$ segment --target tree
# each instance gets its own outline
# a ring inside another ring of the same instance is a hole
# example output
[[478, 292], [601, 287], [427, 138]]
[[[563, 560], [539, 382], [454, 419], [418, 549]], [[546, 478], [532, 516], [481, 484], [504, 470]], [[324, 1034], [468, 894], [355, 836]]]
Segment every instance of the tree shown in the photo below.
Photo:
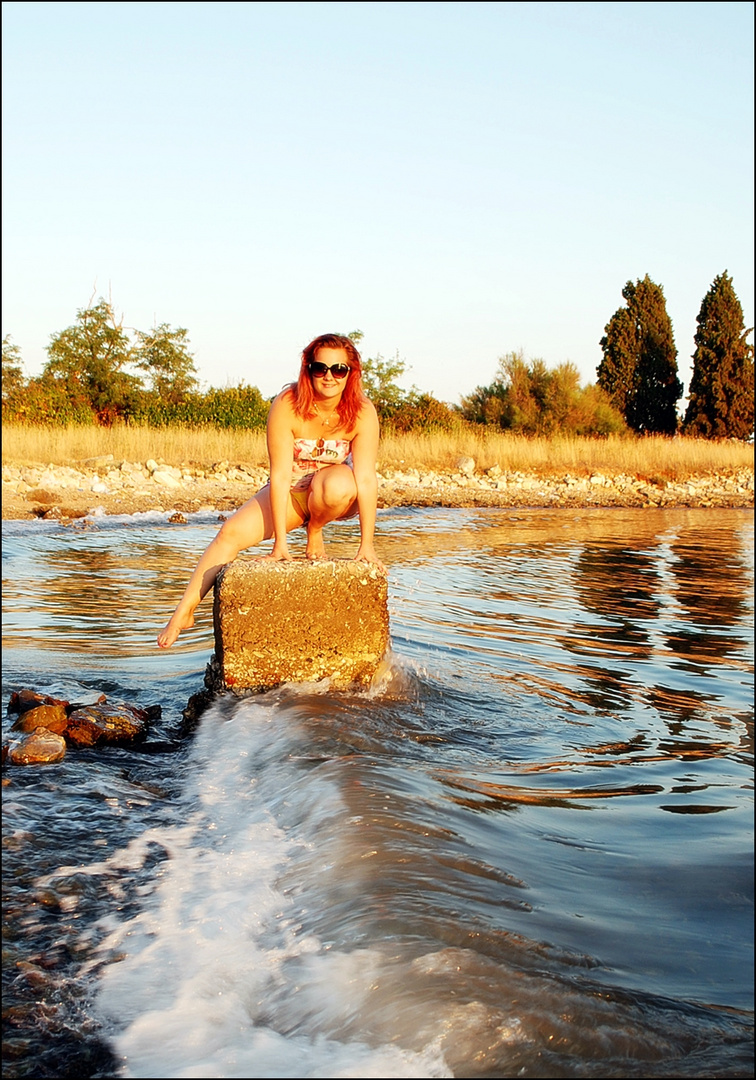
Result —
[[628, 305], [617, 310], [605, 328], [605, 335], [601, 340], [603, 358], [598, 368], [598, 385], [605, 391], [633, 430], [640, 433], [674, 434], [677, 428], [676, 404], [682, 393], [682, 385], [677, 376], [677, 350], [662, 288], [646, 276], [634, 284], [629, 280], [621, 292]]
[[624, 307], [617, 310], [605, 328], [605, 336], [601, 340], [603, 358], [597, 370], [598, 384], [609, 396], [616, 408], [626, 417], [632, 406], [635, 392], [639, 351], [638, 328], [629, 308]]
[[146, 372], [151, 383], [151, 388], [161, 400], [173, 404], [178, 404], [199, 387], [192, 355], [188, 350], [188, 331], [183, 328], [172, 329], [168, 324], [163, 323], [147, 332], [136, 331], [137, 341], [135, 352], [135, 367]]
[[419, 431], [446, 432], [457, 431], [464, 425], [459, 410], [437, 399], [430, 393], [413, 393], [406, 398], [393, 412], [388, 424], [389, 430], [399, 433]]
[[550, 370], [542, 359], [526, 360], [522, 351], [508, 353], [499, 359], [497, 374], [491, 386], [478, 388], [462, 401], [462, 416], [475, 423], [492, 424], [519, 434], [545, 436], [557, 433], [603, 436], [626, 430], [621, 415], [602, 390], [594, 386], [580, 387], [578, 368], [568, 361]]
[[745, 328], [742, 307], [733, 287], [732, 280], [725, 271], [716, 277], [702, 302], [697, 321], [693, 370], [689, 391], [689, 398], [683, 426], [684, 433], [699, 437], [748, 439], [754, 432], [754, 378], [753, 347], [746, 341], [750, 331]]
[[100, 423], [109, 424], [118, 418], [127, 416], [133, 407], [142, 381], [124, 369], [133, 361], [133, 349], [121, 323], [117, 321], [112, 305], [101, 297], [95, 305], [77, 311], [77, 323], [53, 336], [47, 349], [49, 358], [42, 375], [43, 382], [51, 383], [75, 397], [84, 396]]
[[[407, 368], [406, 364], [400, 357], [398, 351], [392, 360], [385, 360], [380, 353], [374, 358], [362, 359], [362, 383], [365, 394], [375, 406], [381, 421], [390, 421], [398, 409], [406, 405], [415, 405], [420, 391], [414, 386], [409, 392], [403, 389], [394, 381], [403, 375]], [[362, 331], [356, 330], [346, 334], [357, 347], [364, 336]]]
[[506, 408], [502, 418], [507, 421], [506, 426], [530, 435], [544, 434], [549, 426], [545, 412], [549, 381], [549, 372], [543, 360], [539, 358], [534, 359], [528, 364], [521, 352], [508, 354], [499, 361], [499, 378], [507, 385]]
[[406, 370], [406, 365], [397, 352], [393, 359], [387, 360], [379, 353], [376, 357], [362, 360], [362, 381], [365, 394], [373, 402], [381, 419], [390, 419], [394, 412], [412, 396], [415, 391], [406, 391], [399, 386], [395, 380], [403, 375]]
[[26, 380], [23, 372], [21, 351], [18, 345], [12, 343], [10, 335], [6, 335], [2, 342], [2, 402], [4, 406], [9, 402], [23, 389]]

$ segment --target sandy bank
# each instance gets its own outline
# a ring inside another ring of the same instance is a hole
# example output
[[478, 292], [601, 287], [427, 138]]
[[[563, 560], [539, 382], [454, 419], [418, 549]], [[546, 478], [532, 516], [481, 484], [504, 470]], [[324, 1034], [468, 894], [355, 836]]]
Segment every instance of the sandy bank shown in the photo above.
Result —
[[[96, 511], [120, 515], [152, 510], [175, 511], [180, 514], [212, 509], [225, 514], [237, 508], [267, 481], [266, 471], [252, 464], [219, 462], [212, 465], [175, 467], [162, 462], [120, 462], [108, 456], [64, 467], [33, 462], [2, 466], [2, 519], [77, 518]], [[453, 471], [384, 469], [379, 475], [379, 507], [405, 506], [492, 507], [691, 507], [752, 508], [755, 484], [752, 469], [696, 476], [674, 481], [640, 479], [629, 475], [554, 476], [548, 477], [499, 471], [498, 467], [480, 473], [472, 459], [462, 459]]]

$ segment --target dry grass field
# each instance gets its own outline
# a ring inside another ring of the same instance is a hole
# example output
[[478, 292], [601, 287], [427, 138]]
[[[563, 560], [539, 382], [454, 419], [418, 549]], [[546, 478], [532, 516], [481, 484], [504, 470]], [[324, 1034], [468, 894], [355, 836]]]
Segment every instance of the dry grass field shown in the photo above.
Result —
[[389, 436], [382, 442], [379, 454], [382, 463], [389, 465], [404, 461], [404, 467], [452, 468], [460, 455], [473, 457], [479, 468], [485, 470], [496, 464], [505, 472], [519, 472], [545, 477], [569, 474], [577, 477], [600, 473], [609, 476], [624, 474], [651, 480], [655, 478], [671, 480], [753, 466], [753, 447], [742, 443], [728, 442], [718, 443], [695, 439], [654, 437], [593, 439], [582, 437], [527, 438], [501, 433], [481, 433], [473, 431], [450, 436], [433, 434], [421, 435]]
[[6, 464], [30, 461], [58, 465], [72, 465], [109, 454], [116, 460], [143, 462], [149, 459], [160, 459], [169, 464], [179, 464], [184, 461], [207, 462], [211, 463], [223, 460], [265, 464], [267, 460], [264, 432], [213, 429], [154, 428], [122, 425], [105, 428], [93, 426], [57, 427], [26, 425], [3, 425], [2, 462]]
[[[469, 430], [451, 434], [435, 433], [384, 436], [379, 451], [379, 468], [453, 470], [460, 456], [471, 456], [482, 471], [497, 464], [505, 473], [518, 472], [546, 477], [568, 474], [579, 477], [596, 473], [612, 476], [624, 474], [651, 480], [655, 478], [670, 480], [753, 467], [753, 445], [736, 442], [715, 442], [683, 438], [527, 438], [500, 433]], [[121, 425], [110, 428], [86, 427], [63, 428], [7, 425], [3, 427], [2, 464], [29, 462], [60, 465], [73, 464], [110, 454], [117, 460], [143, 462], [151, 458], [176, 465], [186, 462], [209, 464], [222, 461], [267, 465], [264, 432], [212, 429], [149, 428]]]

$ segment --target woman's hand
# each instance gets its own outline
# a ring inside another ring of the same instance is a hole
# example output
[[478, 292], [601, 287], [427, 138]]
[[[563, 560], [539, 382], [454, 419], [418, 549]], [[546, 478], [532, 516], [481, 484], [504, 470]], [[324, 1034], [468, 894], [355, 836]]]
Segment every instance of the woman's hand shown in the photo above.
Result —
[[378, 556], [372, 544], [363, 542], [360, 546], [358, 551], [355, 557], [355, 561], [359, 561], [368, 563], [372, 565], [376, 565], [383, 573], [388, 573], [387, 569]]
[[292, 556], [289, 551], [287, 543], [284, 541], [280, 541], [276, 540], [270, 553], [265, 558], [275, 561], [288, 561], [292, 560]]

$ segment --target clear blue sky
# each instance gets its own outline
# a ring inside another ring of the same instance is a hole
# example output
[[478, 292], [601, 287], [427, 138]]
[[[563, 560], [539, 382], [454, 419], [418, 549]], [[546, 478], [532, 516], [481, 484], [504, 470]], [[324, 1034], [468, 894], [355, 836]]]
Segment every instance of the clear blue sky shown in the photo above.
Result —
[[110, 297], [127, 326], [148, 329], [157, 322], [186, 327], [203, 384], [249, 381], [269, 396], [294, 376], [302, 346], [322, 331], [363, 329], [365, 355], [402, 356], [409, 369], [404, 381], [452, 402], [493, 377], [499, 356], [516, 348], [549, 364], [574, 361], [585, 381], [594, 381], [604, 326], [622, 301], [621, 287], [647, 273], [664, 288], [686, 388], [699, 306], [715, 275], [727, 269], [753, 326], [753, 4], [747, 3], [36, 3], [3, 3], [4, 223], [3, 331], [20, 347], [28, 373], [41, 371], [50, 335], [70, 325], [92, 295]]

